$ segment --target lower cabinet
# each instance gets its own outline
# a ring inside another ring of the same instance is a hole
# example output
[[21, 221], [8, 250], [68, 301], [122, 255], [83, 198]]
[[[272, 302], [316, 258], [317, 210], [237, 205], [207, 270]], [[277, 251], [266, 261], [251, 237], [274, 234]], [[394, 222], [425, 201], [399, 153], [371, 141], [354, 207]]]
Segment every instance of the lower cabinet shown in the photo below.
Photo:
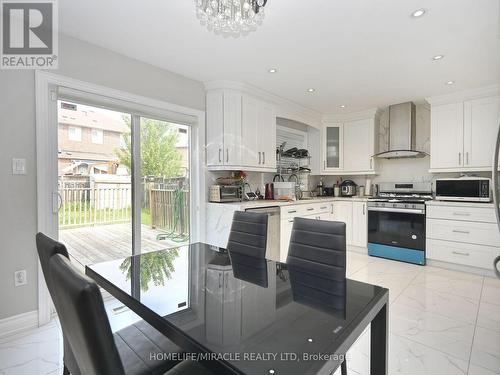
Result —
[[348, 246], [367, 247], [367, 210], [366, 201], [356, 201], [341, 200], [322, 204], [313, 209], [313, 205], [303, 205], [299, 208], [295, 208], [287, 207], [282, 209], [281, 231], [280, 242], [280, 258], [281, 262], [286, 262], [294, 218], [299, 217], [321, 220], [338, 221], [346, 223], [346, 242]]
[[493, 269], [493, 259], [500, 254], [500, 236], [498, 232], [493, 206], [482, 207], [456, 203], [452, 203], [444, 205], [428, 206], [426, 225], [427, 239], [426, 243], [427, 259], [486, 269]]

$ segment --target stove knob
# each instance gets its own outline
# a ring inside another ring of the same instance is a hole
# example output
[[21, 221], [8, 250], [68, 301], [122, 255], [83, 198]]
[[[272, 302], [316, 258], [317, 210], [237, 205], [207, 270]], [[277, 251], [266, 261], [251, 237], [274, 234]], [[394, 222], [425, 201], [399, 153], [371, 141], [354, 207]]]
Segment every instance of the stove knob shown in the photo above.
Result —
[[409, 208], [409, 205], [407, 204], [404, 205], [405, 208]]
[[395, 203], [393, 203], [393, 207], [396, 208], [397, 206], [397, 204]]
[[416, 209], [417, 208], [416, 204], [413, 204], [412, 207], [414, 209]]

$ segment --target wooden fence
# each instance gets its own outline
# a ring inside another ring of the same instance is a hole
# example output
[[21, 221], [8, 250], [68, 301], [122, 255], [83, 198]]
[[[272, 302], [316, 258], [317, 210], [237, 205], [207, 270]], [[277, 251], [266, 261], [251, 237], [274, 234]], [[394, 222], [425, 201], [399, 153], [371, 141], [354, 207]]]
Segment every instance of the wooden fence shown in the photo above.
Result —
[[189, 191], [183, 190], [159, 189], [149, 189], [149, 204], [151, 216], [151, 224], [152, 228], [160, 228], [172, 232], [182, 234], [189, 234], [190, 200], [190, 195]]

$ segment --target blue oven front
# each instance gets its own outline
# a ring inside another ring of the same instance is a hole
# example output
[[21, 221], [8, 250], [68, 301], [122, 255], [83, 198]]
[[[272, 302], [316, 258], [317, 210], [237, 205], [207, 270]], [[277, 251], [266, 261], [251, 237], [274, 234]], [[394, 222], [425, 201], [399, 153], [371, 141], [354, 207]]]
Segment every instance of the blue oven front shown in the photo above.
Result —
[[391, 211], [387, 209], [368, 208], [368, 255], [396, 260], [421, 265], [425, 265], [426, 261], [425, 254], [425, 209], [418, 213], [418, 210], [397, 210]]

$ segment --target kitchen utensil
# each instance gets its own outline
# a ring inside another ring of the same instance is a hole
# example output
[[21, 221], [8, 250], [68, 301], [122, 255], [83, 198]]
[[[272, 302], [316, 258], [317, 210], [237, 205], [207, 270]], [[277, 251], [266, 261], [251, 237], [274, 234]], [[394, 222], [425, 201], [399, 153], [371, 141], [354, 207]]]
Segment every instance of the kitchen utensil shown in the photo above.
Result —
[[357, 195], [361, 197], [365, 195], [365, 187], [363, 186], [359, 186], [357, 191]]
[[278, 181], [280, 182], [284, 182], [284, 178], [281, 175], [277, 174], [275, 176], [274, 174], [273, 181], [274, 182]]
[[340, 187], [338, 186], [334, 186], [334, 196], [336, 197], [340, 197], [341, 191]]
[[372, 182], [371, 178], [367, 178], [365, 184], [365, 186], [364, 195], [369, 196], [373, 195], [371, 194], [372, 186]]

